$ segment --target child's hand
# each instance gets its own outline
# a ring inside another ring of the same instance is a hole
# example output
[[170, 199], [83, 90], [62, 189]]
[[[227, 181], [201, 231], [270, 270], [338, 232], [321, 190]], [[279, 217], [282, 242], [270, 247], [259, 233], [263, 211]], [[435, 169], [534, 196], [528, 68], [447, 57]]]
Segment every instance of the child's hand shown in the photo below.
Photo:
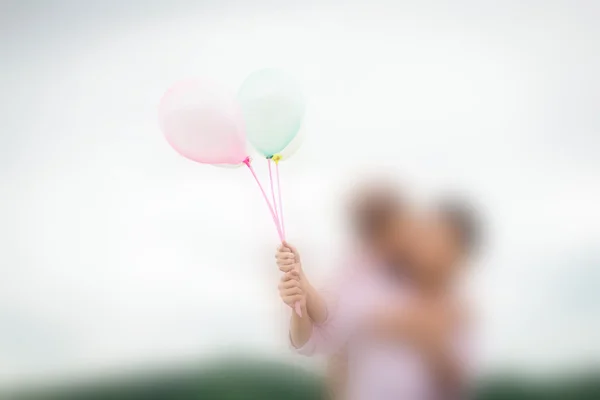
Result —
[[300, 278], [302, 274], [302, 268], [299, 254], [295, 247], [284, 241], [281, 246], [278, 247], [275, 257], [277, 261], [277, 265], [282, 272], [287, 273], [294, 270], [294, 271], [298, 272]]
[[305, 308], [306, 300], [306, 296], [301, 284], [299, 274], [296, 270], [291, 270], [283, 275], [278, 286], [280, 296], [284, 303], [292, 307], [299, 302], [303, 310]]
[[306, 309], [307, 299], [309, 292], [310, 286], [306, 278], [303, 273], [299, 254], [295, 247], [284, 241], [277, 251], [275, 255], [279, 269], [284, 273], [279, 288], [281, 298], [287, 304], [294, 307], [298, 316], [302, 316], [302, 310]]

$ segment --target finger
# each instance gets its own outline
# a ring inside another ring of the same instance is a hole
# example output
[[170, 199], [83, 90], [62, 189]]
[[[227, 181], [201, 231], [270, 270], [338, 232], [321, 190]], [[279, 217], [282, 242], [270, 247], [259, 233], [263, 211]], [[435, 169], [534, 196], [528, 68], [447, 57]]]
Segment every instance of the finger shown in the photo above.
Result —
[[278, 265], [288, 265], [293, 264], [299, 262], [294, 258], [278, 258], [277, 257], [276, 262]]
[[300, 281], [296, 278], [297, 279], [282, 279], [279, 284], [279, 288], [282, 289], [286, 289], [296, 287], [301, 287]]
[[300, 275], [297, 272], [297, 264], [293, 263], [295, 264], [283, 265], [279, 265], [280, 272], [281, 271], [287, 273], [296, 272], [296, 275]]
[[279, 252], [288, 253], [292, 252], [292, 249], [286, 246], [282, 245], [281, 245], [277, 247], [276, 251]]
[[280, 289], [280, 296], [283, 297], [288, 297], [296, 295], [302, 295], [303, 293], [302, 289], [299, 287], [292, 287], [290, 288], [284, 289]]
[[289, 246], [282, 243], [283, 244], [278, 245], [277, 247], [277, 251], [287, 252], [291, 252], [292, 250]]
[[279, 295], [282, 299], [290, 297], [299, 296], [304, 296], [304, 295], [303, 291], [299, 288], [291, 288], [289, 289], [283, 289], [279, 291]]
[[289, 252], [278, 252], [275, 254], [275, 258], [279, 260], [292, 259], [296, 258], [295, 257], [295, 255], [293, 253]]
[[295, 281], [299, 282], [300, 281], [300, 277], [298, 273], [295, 271], [288, 271], [290, 272], [286, 272], [282, 277], [281, 276], [280, 283], [282, 283], [290, 281]]
[[281, 290], [285, 290], [298, 287], [299, 288], [300, 287], [300, 283], [298, 280], [292, 279], [290, 280], [286, 280], [279, 283], [278, 288]]
[[291, 296], [288, 296], [282, 297], [283, 302], [289, 305], [293, 305], [298, 302], [300, 302], [303, 300], [304, 296], [302, 295], [295, 295]]
[[294, 266], [292, 265], [280, 265], [279, 268], [279, 270], [285, 273], [286, 273], [290, 272], [294, 270]]
[[283, 281], [294, 280], [299, 280], [300, 278], [300, 277], [299, 273], [295, 270], [290, 270], [284, 274], [281, 280]]
[[290, 265], [295, 264], [296, 261], [292, 258], [288, 258], [290, 259], [279, 259], [276, 261], [277, 265]]
[[296, 264], [294, 263], [290, 264], [278, 264], [278, 267], [280, 271], [287, 273], [297, 269]]
[[283, 241], [283, 246], [289, 249], [291, 252], [296, 253], [297, 253], [297, 249], [292, 245], [287, 242], [288, 241]]

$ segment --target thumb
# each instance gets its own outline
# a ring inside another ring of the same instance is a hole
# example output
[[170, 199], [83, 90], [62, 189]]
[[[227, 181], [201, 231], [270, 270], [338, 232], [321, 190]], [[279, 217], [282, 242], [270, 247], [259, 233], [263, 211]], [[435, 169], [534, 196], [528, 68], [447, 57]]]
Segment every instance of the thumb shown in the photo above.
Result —
[[297, 254], [298, 253], [296, 248], [295, 247], [285, 240], [282, 243], [282, 245], [290, 249], [293, 253]]

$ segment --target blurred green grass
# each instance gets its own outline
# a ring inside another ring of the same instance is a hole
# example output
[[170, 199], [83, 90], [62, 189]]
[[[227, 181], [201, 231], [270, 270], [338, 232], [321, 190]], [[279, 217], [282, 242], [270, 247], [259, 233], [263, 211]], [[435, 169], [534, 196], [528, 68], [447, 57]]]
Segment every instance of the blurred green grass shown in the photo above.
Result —
[[[31, 389], [20, 392], [0, 394], [0, 399], [13, 400], [284, 400], [312, 400], [324, 398], [323, 383], [320, 377], [304, 369], [284, 364], [246, 359], [233, 360], [229, 359], [200, 366], [188, 366], [181, 368], [142, 373], [137, 375], [117, 376], [96, 381], [62, 386]], [[600, 400], [600, 373], [588, 371], [584, 374], [562, 375], [558, 378], [532, 381], [518, 376], [499, 375], [480, 382], [473, 399], [481, 400]]]

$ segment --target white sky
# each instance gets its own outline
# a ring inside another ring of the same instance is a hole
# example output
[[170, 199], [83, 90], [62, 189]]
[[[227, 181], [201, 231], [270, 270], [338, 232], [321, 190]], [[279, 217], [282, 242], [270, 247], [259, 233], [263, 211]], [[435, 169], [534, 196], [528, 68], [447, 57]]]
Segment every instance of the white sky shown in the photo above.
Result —
[[426, 197], [448, 188], [468, 192], [481, 206], [490, 225], [490, 247], [476, 274], [478, 300], [484, 313], [486, 368], [512, 365], [532, 371], [600, 361], [599, 297], [600, 271], [600, 115], [597, 110], [600, 99], [600, 5], [591, 1], [462, 1], [376, 2], [361, 6], [323, 2], [275, 8], [256, 3], [134, 2], [93, 5], [73, 1], [5, 2], [0, 5], [1, 184], [0, 213], [0, 381], [10, 384], [14, 379], [161, 361], [239, 347], [280, 356], [285, 353], [283, 328], [286, 312], [276, 299], [277, 274], [271, 260], [277, 237], [260, 196], [246, 169], [228, 170], [193, 164], [174, 153], [159, 132], [155, 107], [170, 84], [187, 77], [208, 76], [236, 89], [252, 70], [273, 66], [285, 67], [301, 79], [310, 102], [302, 149], [282, 166], [288, 235], [302, 249], [307, 269], [317, 280], [328, 272], [341, 245], [340, 221], [341, 191], [365, 170], [395, 174]]

